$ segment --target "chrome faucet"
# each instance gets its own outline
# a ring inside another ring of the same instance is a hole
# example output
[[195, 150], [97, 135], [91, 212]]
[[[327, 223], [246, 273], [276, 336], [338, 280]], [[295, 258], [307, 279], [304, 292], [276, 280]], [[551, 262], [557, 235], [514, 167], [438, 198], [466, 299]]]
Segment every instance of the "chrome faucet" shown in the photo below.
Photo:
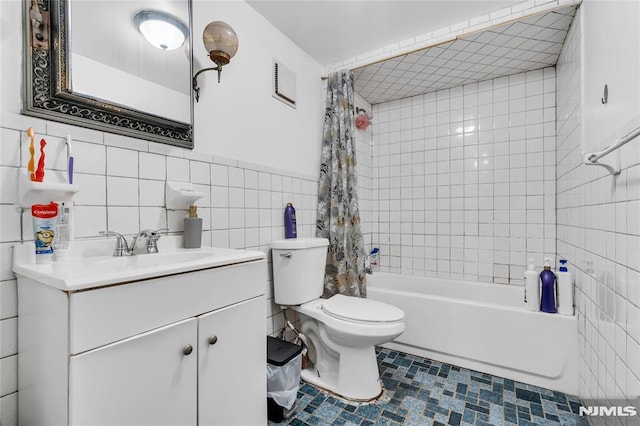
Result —
[[144, 238], [147, 240], [146, 253], [158, 253], [157, 242], [161, 236], [159, 232], [162, 231], [168, 231], [168, 229], [164, 229], [154, 230], [146, 229], [139, 232], [133, 239], [130, 246], [129, 246], [125, 237], [120, 233], [112, 231], [99, 231], [99, 235], [110, 236], [115, 236], [117, 239], [114, 251], [113, 256], [118, 257], [125, 255], [135, 255], [136, 244], [140, 238]]
[[99, 235], [110, 236], [114, 236], [117, 238], [116, 245], [114, 251], [113, 256], [118, 257], [122, 256], [125, 254], [129, 255], [133, 253], [129, 250], [128, 244], [125, 237], [121, 234], [113, 231], [99, 231]]

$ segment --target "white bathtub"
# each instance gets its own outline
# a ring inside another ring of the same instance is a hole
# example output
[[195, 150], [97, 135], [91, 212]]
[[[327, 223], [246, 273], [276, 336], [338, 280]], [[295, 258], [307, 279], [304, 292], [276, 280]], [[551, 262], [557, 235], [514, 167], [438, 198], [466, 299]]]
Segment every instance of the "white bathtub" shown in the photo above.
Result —
[[576, 317], [528, 311], [524, 308], [522, 286], [460, 281], [377, 272], [367, 277], [368, 297], [397, 306], [405, 312], [406, 331], [386, 347], [487, 373], [575, 395], [578, 391], [578, 334]]

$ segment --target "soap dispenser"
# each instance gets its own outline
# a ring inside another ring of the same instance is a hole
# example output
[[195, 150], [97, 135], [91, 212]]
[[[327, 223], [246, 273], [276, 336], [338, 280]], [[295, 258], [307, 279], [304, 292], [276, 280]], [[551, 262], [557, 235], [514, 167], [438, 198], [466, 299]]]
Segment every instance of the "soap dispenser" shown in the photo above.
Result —
[[544, 270], [540, 273], [541, 285], [541, 299], [540, 310], [547, 313], [556, 313], [556, 276], [551, 270], [550, 262], [553, 260], [549, 258], [545, 258]]
[[184, 248], [200, 248], [202, 240], [202, 218], [197, 217], [197, 206], [192, 204], [189, 208], [189, 213], [188, 217], [184, 219]]

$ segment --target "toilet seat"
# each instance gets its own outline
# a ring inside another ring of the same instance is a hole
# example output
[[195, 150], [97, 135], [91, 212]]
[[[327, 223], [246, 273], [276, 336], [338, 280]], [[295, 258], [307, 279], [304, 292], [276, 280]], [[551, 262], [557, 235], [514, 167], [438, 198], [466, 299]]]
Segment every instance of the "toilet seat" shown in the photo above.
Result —
[[397, 307], [378, 301], [356, 297], [345, 296], [339, 294], [322, 301], [321, 310], [326, 314], [340, 320], [349, 322], [373, 324], [374, 323], [390, 323], [402, 321], [404, 317], [404, 312]]

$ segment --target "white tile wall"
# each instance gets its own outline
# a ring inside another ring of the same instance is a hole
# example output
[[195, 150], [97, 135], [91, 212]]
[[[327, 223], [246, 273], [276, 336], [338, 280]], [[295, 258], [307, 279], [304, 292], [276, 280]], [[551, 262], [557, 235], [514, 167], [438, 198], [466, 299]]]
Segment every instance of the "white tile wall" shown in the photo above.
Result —
[[457, 87], [385, 103], [374, 105], [373, 152], [373, 167], [377, 185], [378, 225], [376, 240], [381, 249], [381, 270], [410, 274], [503, 283], [521, 283], [527, 257], [534, 257], [536, 265], [542, 266], [544, 256], [555, 259], [555, 72], [553, 67]]
[[[622, 172], [616, 179], [597, 167], [587, 167], [582, 164], [581, 139], [581, 47], [581, 14], [577, 14], [566, 41], [557, 66], [558, 93], [557, 122], [558, 133], [557, 171], [558, 177], [557, 188], [558, 254], [568, 259], [575, 275], [576, 291], [576, 310], [579, 321], [580, 379], [580, 397], [599, 401], [603, 405], [637, 405], [640, 392], [640, 257], [640, 184], [640, 145], [635, 141], [621, 148]], [[607, 424], [638, 425], [640, 417], [632, 418], [607, 418]], [[592, 418], [596, 424], [604, 424], [604, 418]]]
[[[27, 165], [28, 141], [25, 131], [30, 124], [37, 129], [37, 136], [53, 140], [70, 133], [74, 139], [75, 180], [81, 188], [76, 198], [75, 231], [77, 238], [96, 237], [99, 230], [109, 229], [131, 235], [144, 228], [169, 228], [170, 233], [181, 233], [186, 212], [167, 211], [165, 207], [165, 179], [193, 182], [206, 196], [197, 202], [199, 215], [203, 220], [203, 244], [224, 247], [258, 249], [267, 252], [272, 239], [284, 238], [283, 211], [287, 202], [292, 202], [297, 210], [298, 235], [306, 237], [315, 236], [315, 226], [317, 191], [317, 176], [299, 174], [230, 159], [200, 155], [196, 152], [146, 142], [6, 113], [0, 129], [0, 424], [10, 426], [17, 424], [17, 307], [16, 280], [11, 268], [13, 244], [32, 239], [29, 213], [22, 214], [15, 208], [18, 169]], [[270, 334], [279, 331], [283, 325], [283, 315], [273, 303], [272, 280], [265, 282], [267, 296], [267, 329]], [[52, 154], [50, 164], [57, 164]]]

